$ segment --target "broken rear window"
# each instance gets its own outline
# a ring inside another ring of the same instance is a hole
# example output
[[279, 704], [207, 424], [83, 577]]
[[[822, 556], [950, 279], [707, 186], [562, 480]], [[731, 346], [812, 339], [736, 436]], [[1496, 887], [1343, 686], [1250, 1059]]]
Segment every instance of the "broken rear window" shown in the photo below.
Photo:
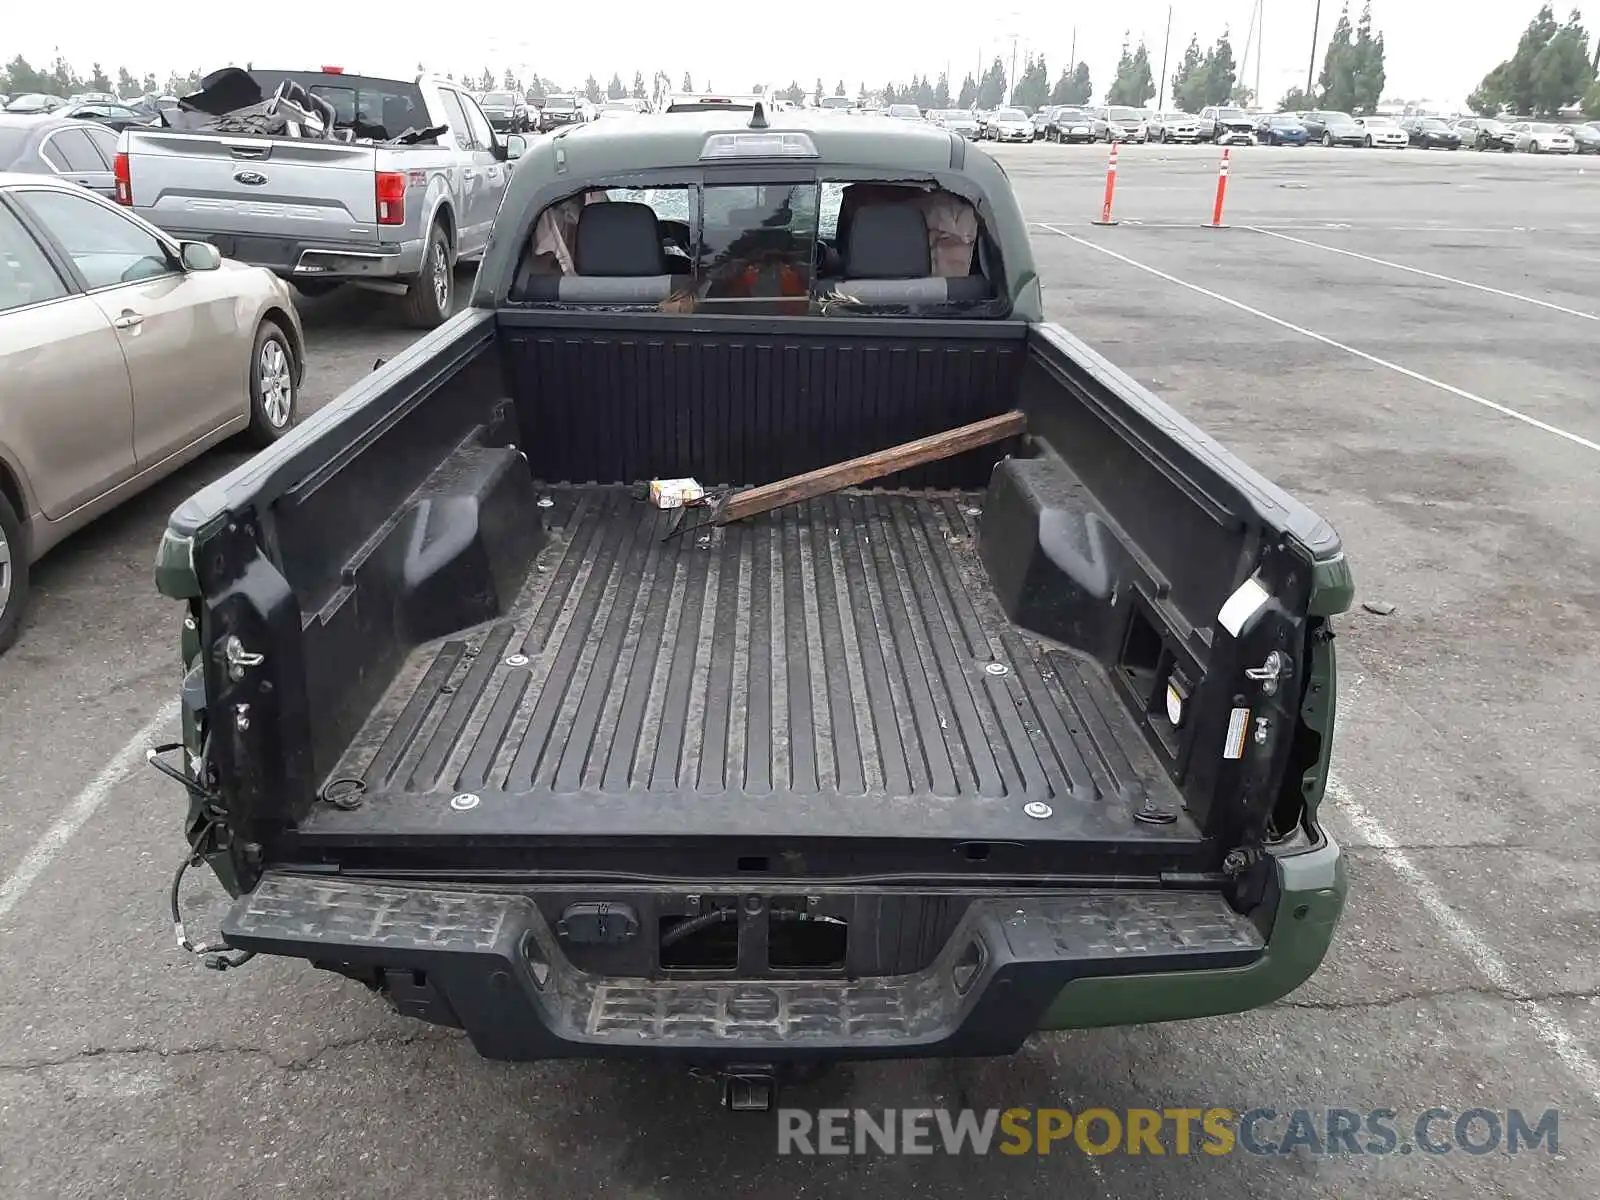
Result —
[[513, 301], [687, 312], [777, 315], [919, 312], [955, 307], [970, 315], [998, 315], [1004, 308], [985, 274], [978, 250], [982, 226], [974, 206], [962, 197], [927, 184], [830, 181], [825, 180], [592, 189], [552, 205], [541, 214], [510, 294]]

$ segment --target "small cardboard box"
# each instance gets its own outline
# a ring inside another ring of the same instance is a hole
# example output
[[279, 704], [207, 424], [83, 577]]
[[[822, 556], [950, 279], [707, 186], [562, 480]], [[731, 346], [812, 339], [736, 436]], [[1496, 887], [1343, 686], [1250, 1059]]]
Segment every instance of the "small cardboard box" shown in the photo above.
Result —
[[693, 478], [651, 480], [649, 487], [649, 497], [652, 504], [659, 509], [673, 509], [698, 502], [705, 497], [705, 489]]

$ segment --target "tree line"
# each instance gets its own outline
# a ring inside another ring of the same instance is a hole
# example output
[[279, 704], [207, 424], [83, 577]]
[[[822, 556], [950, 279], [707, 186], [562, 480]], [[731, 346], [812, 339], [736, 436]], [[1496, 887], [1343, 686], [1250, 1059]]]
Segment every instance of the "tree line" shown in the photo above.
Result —
[[153, 72], [136, 75], [125, 67], [118, 67], [114, 80], [98, 62], [92, 64], [89, 75], [83, 76], [59, 54], [48, 67], [35, 67], [19, 54], [0, 70], [0, 92], [10, 96], [35, 93], [65, 97], [82, 92], [102, 92], [128, 99], [155, 94], [181, 95], [198, 87], [202, 72], [197, 69], [186, 73], [170, 72], [163, 80]]
[[1579, 102], [1587, 116], [1600, 118], [1600, 38], [1591, 53], [1588, 36], [1579, 10], [1573, 9], [1566, 24], [1557, 25], [1552, 7], [1545, 3], [1523, 33], [1512, 55], [1492, 69], [1468, 98], [1468, 106], [1481, 116], [1520, 115], [1554, 116], [1561, 110]]

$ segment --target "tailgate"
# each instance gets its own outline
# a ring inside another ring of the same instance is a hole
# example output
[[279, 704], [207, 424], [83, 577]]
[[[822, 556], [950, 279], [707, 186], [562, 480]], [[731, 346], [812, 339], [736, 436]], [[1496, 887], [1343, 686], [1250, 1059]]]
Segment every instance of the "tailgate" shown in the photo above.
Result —
[[134, 211], [164, 228], [187, 233], [247, 234], [307, 241], [377, 242], [374, 147], [285, 138], [151, 131], [126, 134]]

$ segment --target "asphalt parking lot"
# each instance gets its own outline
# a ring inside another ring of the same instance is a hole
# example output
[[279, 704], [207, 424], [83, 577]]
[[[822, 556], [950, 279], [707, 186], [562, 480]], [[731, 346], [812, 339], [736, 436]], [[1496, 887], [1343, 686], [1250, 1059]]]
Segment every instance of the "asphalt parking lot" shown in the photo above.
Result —
[[[1031, 220], [1050, 314], [1335, 524], [1366, 602], [1339, 624], [1341, 702], [1333, 789], [1323, 814], [1350, 855], [1351, 902], [1333, 955], [1309, 985], [1279, 1005], [1243, 1017], [1039, 1038], [1016, 1060], [848, 1067], [786, 1095], [806, 1107], [1156, 1107], [1397, 1110], [1402, 1126], [1427, 1108], [1560, 1111], [1559, 1153], [1088, 1157], [1070, 1148], [1047, 1157], [777, 1159], [772, 1121], [723, 1115], [708, 1081], [621, 1065], [482, 1063], [460, 1036], [393, 1018], [354, 983], [269, 960], [218, 976], [176, 952], [163, 908], [184, 806], [179, 791], [138, 765], [145, 743], [168, 739], [176, 680], [178, 614], [152, 590], [151, 558], [168, 511], [238, 457], [217, 453], [68, 542], [38, 566], [35, 613], [0, 677], [0, 1197], [495, 1196], [684, 1198], [717, 1195], [1116, 1197], [1592, 1197], [1600, 1194], [1600, 827], [1591, 819], [1600, 749], [1600, 527], [1594, 519], [1600, 441], [1600, 160], [1255, 148], [1234, 151], [1225, 230], [1208, 230], [1218, 157], [1210, 148], [1123, 148], [1114, 228], [1097, 227], [1105, 150], [1037, 145], [999, 150]], [[357, 293], [307, 305], [310, 404], [322, 403], [408, 341], [378, 300]], [[185, 892], [201, 914], [217, 894], [197, 879]]]

